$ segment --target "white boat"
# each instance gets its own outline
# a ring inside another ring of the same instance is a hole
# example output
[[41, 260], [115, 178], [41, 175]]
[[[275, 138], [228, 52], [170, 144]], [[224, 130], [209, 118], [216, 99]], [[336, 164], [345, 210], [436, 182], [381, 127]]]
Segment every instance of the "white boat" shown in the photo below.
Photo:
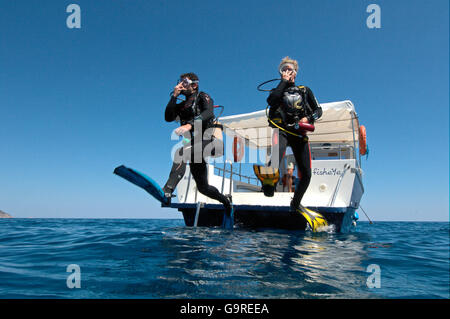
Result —
[[[339, 232], [348, 232], [355, 223], [355, 213], [358, 208], [364, 192], [359, 145], [360, 133], [360, 125], [353, 103], [347, 100], [339, 102], [325, 103], [321, 104], [323, 115], [315, 124], [315, 131], [308, 134], [311, 148], [312, 162], [312, 176], [310, 184], [302, 200], [302, 205], [318, 212]], [[225, 194], [230, 194], [233, 200], [235, 224], [242, 227], [263, 228], [306, 229], [307, 225], [303, 216], [290, 212], [290, 203], [293, 193], [284, 191], [280, 179], [273, 197], [267, 197], [261, 190], [261, 184], [254, 174], [248, 172], [248, 157], [252, 157], [252, 152], [265, 153], [271, 146], [272, 129], [268, 124], [265, 110], [255, 112], [223, 117], [219, 119], [227, 136], [225, 150], [232, 149], [229, 142], [238, 138], [245, 142], [247, 154], [247, 161], [235, 162], [227, 160], [219, 162], [218, 158], [208, 162], [208, 182]], [[223, 218], [223, 207], [220, 203], [205, 196], [198, 192], [188, 167], [185, 175], [176, 188], [177, 201], [172, 202], [169, 206], [182, 212], [187, 226], [220, 226]], [[286, 163], [295, 162], [293, 155], [287, 153], [284, 161], [279, 165], [282, 175], [286, 168]]]

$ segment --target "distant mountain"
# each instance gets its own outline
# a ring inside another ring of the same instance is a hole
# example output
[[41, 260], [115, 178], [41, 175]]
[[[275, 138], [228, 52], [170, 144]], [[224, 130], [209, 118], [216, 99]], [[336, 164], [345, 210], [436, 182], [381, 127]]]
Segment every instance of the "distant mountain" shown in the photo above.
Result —
[[0, 218], [12, 218], [12, 216], [0, 210]]

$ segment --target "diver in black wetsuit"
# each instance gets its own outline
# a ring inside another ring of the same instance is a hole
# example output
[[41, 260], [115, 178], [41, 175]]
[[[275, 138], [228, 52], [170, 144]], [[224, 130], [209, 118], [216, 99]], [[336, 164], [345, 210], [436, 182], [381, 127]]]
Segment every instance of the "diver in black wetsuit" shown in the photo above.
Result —
[[[204, 157], [209, 155], [216, 156], [221, 156], [223, 153], [223, 143], [220, 139], [215, 139], [211, 129], [214, 125], [213, 101], [207, 93], [199, 92], [198, 79], [197, 75], [193, 73], [181, 74], [179, 83], [175, 87], [172, 96], [166, 107], [165, 114], [165, 121], [171, 122], [179, 119], [181, 126], [175, 130], [175, 134], [184, 136], [187, 143], [176, 151], [173, 165], [168, 179], [163, 189], [166, 196], [170, 199], [175, 188], [184, 175], [186, 169], [187, 161], [190, 160], [190, 169], [197, 186], [198, 191], [203, 194], [222, 203], [225, 207], [225, 211], [229, 216], [232, 208], [230, 197], [222, 194], [214, 187], [208, 184], [207, 173], [207, 164]], [[185, 96], [187, 100], [177, 104], [177, 98], [181, 93]], [[203, 154], [209, 151], [212, 154]]]
[[276, 130], [272, 141], [274, 146], [279, 145], [278, 158], [272, 158], [270, 162], [277, 161], [280, 163], [285, 154], [287, 145], [291, 147], [299, 170], [301, 174], [300, 181], [295, 190], [291, 206], [293, 210], [300, 207], [301, 200], [309, 185], [311, 177], [311, 157], [310, 148], [306, 132], [298, 131], [298, 123], [300, 122], [313, 124], [322, 114], [322, 109], [310, 89], [305, 86], [296, 86], [295, 80], [298, 70], [298, 62], [287, 57], [281, 61], [279, 69], [282, 79], [278, 86], [271, 92], [267, 100], [270, 107], [269, 114], [269, 126], [276, 128], [280, 127], [283, 129]]

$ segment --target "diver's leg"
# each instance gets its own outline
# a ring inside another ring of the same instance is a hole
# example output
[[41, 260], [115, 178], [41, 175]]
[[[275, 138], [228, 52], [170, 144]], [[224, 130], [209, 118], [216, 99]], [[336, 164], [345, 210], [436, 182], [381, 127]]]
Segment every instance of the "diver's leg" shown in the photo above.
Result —
[[207, 166], [206, 161], [202, 163], [190, 163], [190, 167], [192, 174], [197, 186], [198, 191], [204, 195], [213, 199], [217, 200], [223, 204], [225, 208], [227, 214], [230, 214], [231, 210], [231, 204], [229, 199], [224, 195], [218, 191], [215, 187], [208, 184], [207, 173]]
[[300, 172], [301, 176], [300, 180], [298, 184], [295, 188], [294, 197], [291, 204], [291, 207], [297, 208], [299, 207], [304, 194], [309, 186], [311, 178], [311, 159], [310, 146], [308, 141], [303, 138], [293, 137], [289, 139], [289, 145], [291, 146], [295, 159], [297, 163], [297, 168]]
[[203, 152], [203, 158], [212, 157], [216, 158], [218, 157], [222, 157], [224, 153], [224, 145], [223, 140], [217, 139], [213, 137], [209, 140], [205, 140], [202, 142], [203, 144], [202, 148]]
[[[211, 144], [211, 140], [205, 139], [207, 140], [194, 140], [194, 146], [191, 150], [191, 158], [193, 159], [190, 163], [190, 169], [193, 177], [196, 183], [197, 188], [199, 192], [208, 197], [216, 200], [223, 204], [225, 209], [225, 213], [229, 216], [231, 216], [232, 210], [231, 200], [230, 195], [226, 196], [221, 193], [213, 186], [208, 184], [207, 169], [207, 164], [204, 157], [211, 154], [203, 154], [209, 152], [204, 152], [206, 147]], [[200, 155], [198, 153], [196, 157], [195, 152], [199, 152], [200, 151], [203, 153]], [[195, 160], [201, 158], [200, 163]]]
[[183, 148], [179, 148], [175, 153], [174, 162], [171, 169], [168, 180], [163, 188], [163, 190], [166, 195], [166, 197], [171, 197], [171, 195], [175, 189], [177, 185], [183, 177], [185, 173], [186, 169], [186, 162], [183, 158]]

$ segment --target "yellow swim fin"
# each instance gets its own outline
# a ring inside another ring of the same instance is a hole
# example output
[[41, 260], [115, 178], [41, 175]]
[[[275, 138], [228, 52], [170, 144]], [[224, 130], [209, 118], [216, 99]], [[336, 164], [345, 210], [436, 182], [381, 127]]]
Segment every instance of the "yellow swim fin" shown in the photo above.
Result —
[[306, 220], [310, 227], [313, 232], [317, 232], [319, 228], [328, 226], [328, 223], [324, 216], [317, 212], [311, 210], [302, 206], [299, 206], [301, 207], [296, 209]]
[[280, 177], [279, 169], [277, 168], [267, 167], [261, 166], [254, 164], [253, 166], [254, 172], [258, 179], [261, 181], [262, 185], [262, 189], [264, 193], [265, 196], [272, 197], [274, 196], [275, 189]]

